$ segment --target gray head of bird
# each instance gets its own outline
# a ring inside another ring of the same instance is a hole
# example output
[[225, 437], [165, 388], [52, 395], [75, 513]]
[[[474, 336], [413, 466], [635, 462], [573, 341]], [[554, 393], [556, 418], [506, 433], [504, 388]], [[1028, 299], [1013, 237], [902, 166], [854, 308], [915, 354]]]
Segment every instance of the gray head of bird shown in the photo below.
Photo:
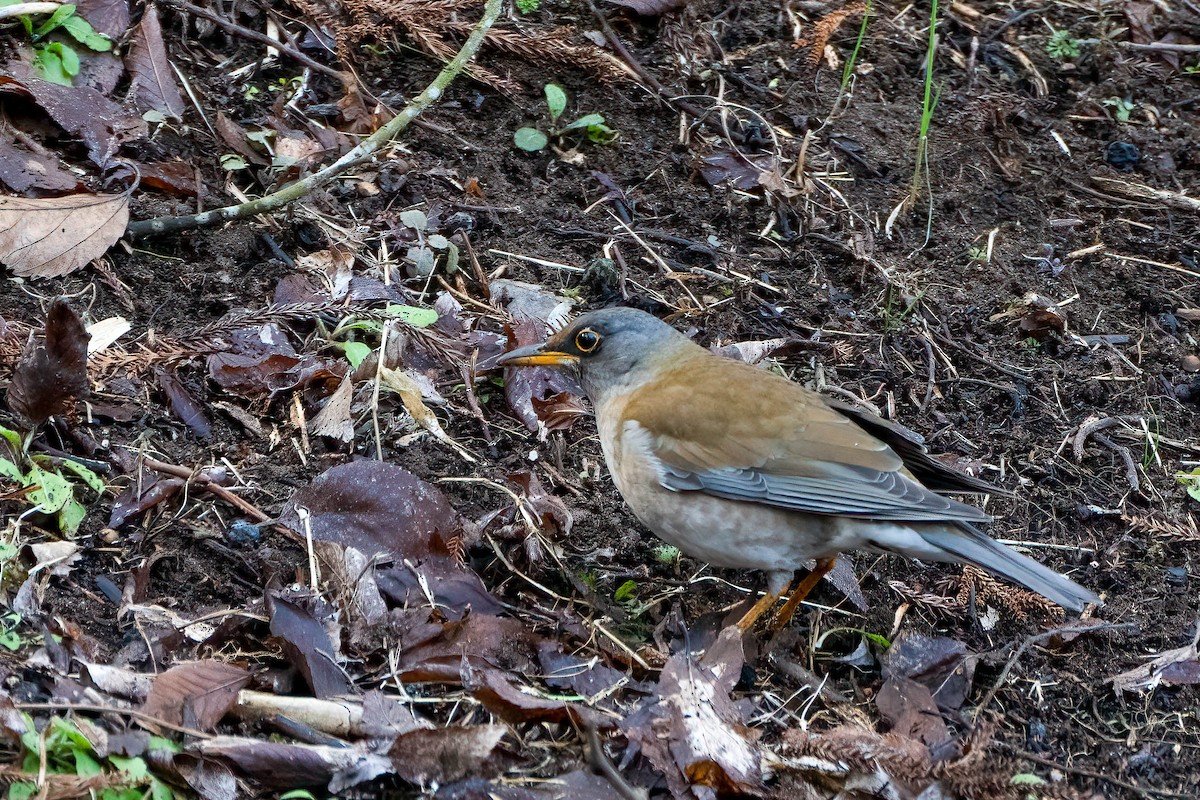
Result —
[[676, 365], [683, 359], [705, 351], [666, 323], [645, 312], [631, 308], [615, 307], [585, 313], [543, 343], [519, 348], [501, 356], [496, 363], [501, 366], [552, 366], [576, 369], [583, 389], [593, 402], [601, 401], [609, 394], [627, 391], [648, 382], [663, 368]]

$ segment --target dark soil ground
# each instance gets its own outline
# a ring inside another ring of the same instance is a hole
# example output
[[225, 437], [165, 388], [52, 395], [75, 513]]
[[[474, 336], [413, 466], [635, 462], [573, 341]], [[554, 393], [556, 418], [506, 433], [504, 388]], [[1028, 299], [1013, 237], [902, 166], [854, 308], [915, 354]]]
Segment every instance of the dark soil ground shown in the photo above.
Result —
[[[509, 94], [463, 78], [378, 168], [309, 199], [306, 211], [144, 240], [110, 255], [113, 281], [94, 271], [11, 289], [0, 300], [0, 318], [38, 323], [47, 296], [74, 295], [92, 320], [124, 314], [137, 336], [184, 337], [236, 310], [266, 308], [293, 259], [334, 242], [328, 219], [365, 243], [355, 272], [379, 276], [379, 238], [407, 207], [466, 221], [483, 269], [566, 293], [587, 308], [623, 301], [665, 316], [705, 345], [784, 337], [806, 342], [773, 364], [798, 381], [865, 399], [1013, 494], [989, 501], [993, 537], [1029, 544], [1030, 553], [1105, 597], [1095, 619], [1127, 627], [1033, 643], [1011, 664], [1014, 646], [1062, 621], [1054, 613], [948, 567], [858, 556], [853, 563], [869, 608], [861, 611], [826, 583], [773, 657], [752, 657], [737, 694], [754, 700], [795, 698], [802, 685], [782, 661], [812, 669], [872, 720], [880, 671], [837, 662], [857, 643], [849, 633], [812, 646], [824, 630], [853, 628], [893, 638], [901, 631], [947, 636], [982, 654], [960, 730], [986, 697], [980, 716], [1015, 767], [1110, 797], [1191, 797], [1200, 794], [1200, 698], [1194, 685], [1118, 693], [1107, 680], [1194, 640], [1200, 614], [1196, 506], [1174, 475], [1197, 465], [1200, 381], [1184, 360], [1199, 353], [1200, 321], [1177, 310], [1200, 308], [1200, 229], [1195, 211], [1120, 193], [1097, 177], [1195, 196], [1200, 181], [1196, 129], [1197, 77], [1161, 55], [1100, 42], [1063, 61], [1046, 53], [1051, 25], [1079, 39], [1105, 39], [1127, 23], [1120, 4], [952, 5], [940, 26], [925, 192], [889, 226], [889, 214], [910, 192], [920, 117], [927, 29], [923, 6], [876, 5], [847, 96], [838, 97], [842, 64], [811, 66], [807, 48], [794, 46], [790, 12], [820, 18], [820, 4], [694, 2], [662, 22], [614, 15], [617, 31], [645, 68], [678, 93], [727, 100], [735, 117], [760, 123], [757, 154], [783, 156], [787, 191], [710, 185], [701, 168], [727, 146], [630, 80], [584, 68], [483, 50], [482, 62], [523, 89]], [[384, 436], [384, 457], [431, 481], [452, 475], [494, 479], [529, 468], [575, 515], [559, 558], [531, 562], [519, 543], [504, 549], [526, 576], [606, 611], [634, 649], [652, 648], [665, 627], [694, 623], [762, 588], [762, 576], [665, 561], [658, 542], [634, 520], [608, 479], [589, 417], [541, 443], [511, 416], [498, 389], [480, 398], [495, 441], [489, 443], [461, 394], [446, 387], [452, 408], [437, 411], [449, 434], [481, 459], [471, 466], [428, 435], [401, 447], [394, 428]], [[86, 554], [68, 576], [51, 582], [44, 611], [80, 627], [98, 644], [95, 662], [146, 664], [140, 638], [100, 587], [152, 562], [145, 599], [190, 618], [214, 609], [250, 607], [270, 580], [294, 582], [307, 565], [303, 548], [269, 530], [258, 544], [232, 544], [225, 534], [232, 510], [199, 491], [169, 502], [114, 536], [105, 530], [113, 496], [93, 503], [81, 531]], [[203, 355], [178, 362], [178, 376], [211, 412], [214, 436], [200, 441], [170, 410], [148, 371], [112, 370], [95, 379], [98, 397], [115, 397], [114, 382], [134, 381], [135, 418], [86, 428], [94, 439], [190, 467], [227, 461], [239, 473], [242, 497], [273, 516], [295, 489], [352, 454], [316, 438], [303, 456], [289, 392], [256, 403], [231, 396], [208, 380]], [[235, 81], [216, 62], [253, 63], [257, 45], [215, 32], [200, 38], [168, 13], [168, 47], [206, 109], [248, 124], [270, 112], [271, 92], [244, 99], [246, 85], [269, 87], [296, 70], [276, 65]], [[571, 114], [599, 112], [620, 136], [608, 145], [583, 144], [564, 156], [515, 150], [511, 132], [542, 120], [541, 85], [551, 80], [568, 90]], [[206, 208], [236, 201], [211, 153], [224, 149], [197, 119], [144, 145], [202, 170]], [[407, 97], [428, 83], [438, 65], [406, 47], [382, 58], [358, 50], [358, 70], [375, 93]], [[519, 610], [533, 592], [483, 545], [468, 555], [492, 591]], [[478, 484], [442, 484], [456, 509], [477, 520], [503, 499]], [[521, 24], [597, 27], [584, 6], [549, 1]], [[582, 763], [577, 741], [537, 766], [513, 752], [520, 769], [545, 776]], [[786, 708], [819, 728], [845, 717], [803, 693]], [[1156, 30], [1200, 38], [1200, 16], [1174, 4]], [[143, 194], [135, 203], [136, 218], [195, 210], [190, 202]], [[834, 32], [829, 50], [843, 60], [854, 46], [858, 15]], [[615, 278], [577, 272], [596, 263], [613, 240], [620, 244]], [[213, 403], [237, 404], [263, 423], [261, 439]], [[632, 617], [613, 595], [630, 581], [648, 606]], [[310, 86], [318, 104], [338, 101], [334, 82], [318, 75]], [[1081, 439], [1080, 426], [1107, 416], [1126, 421]], [[354, 441], [353, 456], [375, 455], [370, 425]], [[645, 248], [614, 221], [617, 207], [628, 212]], [[1031, 293], [1055, 304], [1059, 312], [1029, 310]], [[231, 179], [247, 192], [263, 191], [242, 172]], [[805, 143], [802, 175], [788, 174]], [[281, 665], [269, 647], [252, 657]], [[782, 712], [763, 732], [777, 737]]]

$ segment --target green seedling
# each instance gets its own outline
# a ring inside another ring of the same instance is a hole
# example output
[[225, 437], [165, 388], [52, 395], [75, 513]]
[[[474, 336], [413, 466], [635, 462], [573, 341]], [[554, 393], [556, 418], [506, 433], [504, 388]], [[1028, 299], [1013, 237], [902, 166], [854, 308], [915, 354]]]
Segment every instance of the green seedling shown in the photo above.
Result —
[[1181, 484], [1188, 495], [1193, 499], [1200, 503], [1200, 467], [1196, 467], [1189, 472], [1179, 472], [1175, 474], [1176, 480]]
[[850, 55], [847, 59], [844, 66], [841, 81], [840, 94], [845, 94], [856, 69], [861, 48], [865, 38], [872, 11], [872, 0], [866, 0], [862, 18], [854, 46]]
[[586, 114], [562, 126], [557, 125], [565, 110], [567, 103], [567, 95], [562, 88], [554, 84], [545, 84], [544, 92], [548, 109], [549, 123], [545, 132], [535, 127], [521, 127], [514, 133], [513, 140], [516, 147], [527, 152], [539, 152], [547, 147], [551, 140], [561, 144], [564, 140], [574, 135], [581, 135], [589, 141], [599, 144], [609, 143], [616, 138], [617, 132], [606, 125], [603, 115], [596, 113]]
[[67, 534], [76, 533], [86, 514], [86, 508], [76, 497], [77, 484], [82, 484], [97, 494], [102, 494], [105, 488], [104, 482], [94, 471], [75, 461], [28, 453], [28, 445], [32, 437], [23, 437], [15, 431], [0, 426], [0, 479], [7, 479], [22, 488], [21, 497], [31, 507], [23, 514], [43, 514], [54, 518], [60, 531]]
[[[76, 5], [60, 5], [40, 24], [35, 24], [35, 17], [44, 17], [44, 13], [25, 14], [15, 17], [21, 24], [33, 47], [34, 56], [32, 64], [40, 78], [59, 85], [70, 86], [74, 77], [79, 73], [81, 65], [79, 55], [72, 44], [77, 44], [97, 52], [106, 52], [112, 49], [112, 41], [107, 37], [98, 33], [85, 18], [76, 14]], [[0, 0], [0, 7], [18, 5], [22, 0]]]
[[681, 552], [679, 548], [671, 545], [661, 545], [654, 550], [654, 557], [657, 562], [666, 565], [672, 565], [678, 562], [681, 556]]
[[1113, 97], [1102, 101], [1103, 105], [1112, 109], [1115, 117], [1119, 122], [1126, 123], [1130, 121], [1131, 113], [1138, 107], [1129, 98]]
[[399, 304], [390, 304], [383, 309], [382, 315], [385, 319], [363, 319], [353, 316], [348, 316], [342, 319], [326, 338], [334, 346], [340, 349], [353, 368], [357, 369], [360, 365], [373, 351], [373, 346], [352, 337], [360, 333], [381, 337], [385, 321], [396, 320], [414, 327], [428, 327], [436, 322], [438, 318], [437, 312], [431, 309]]
[[985, 264], [988, 260], [987, 251], [986, 247], [978, 246], [971, 246], [967, 252], [967, 257], [970, 263]]
[[[31, 774], [69, 775], [85, 778], [107, 776], [104, 787], [93, 790], [93, 796], [101, 800], [172, 800], [176, 796], [172, 787], [152, 774], [145, 758], [114, 755], [100, 756], [87, 736], [73, 722], [57, 716], [50, 719], [47, 729], [42, 734], [37, 731], [30, 715], [22, 714], [25, 730], [19, 738], [24, 752], [22, 771]], [[6, 797], [10, 800], [27, 800], [41, 795], [45, 789], [34, 782], [16, 781], [10, 784]], [[163, 737], [151, 736], [148, 747], [150, 751], [181, 752], [179, 746]]]
[[[411, 265], [412, 277], [431, 277], [438, 263], [438, 254], [445, 253], [442, 262], [446, 273], [453, 276], [458, 270], [460, 255], [457, 245], [442, 235], [428, 232], [429, 222], [425, 213], [417, 209], [411, 209], [400, 213], [400, 223], [416, 232], [417, 244], [407, 250], [406, 257]], [[436, 313], [434, 313], [433, 320], [436, 321]]]
[[1054, 30], [1045, 47], [1047, 53], [1050, 57], [1060, 61], [1077, 58], [1081, 53], [1079, 41], [1073, 37], [1069, 31], [1065, 29]]
[[540, 6], [540, 0], [516, 0], [516, 6], [522, 14], [529, 14], [537, 11]]

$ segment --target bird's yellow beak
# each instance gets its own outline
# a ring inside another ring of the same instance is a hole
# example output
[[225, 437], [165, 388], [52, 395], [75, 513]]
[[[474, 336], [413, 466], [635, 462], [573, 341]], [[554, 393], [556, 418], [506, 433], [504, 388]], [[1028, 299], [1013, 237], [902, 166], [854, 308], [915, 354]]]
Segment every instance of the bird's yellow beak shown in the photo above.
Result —
[[545, 349], [549, 342], [523, 347], [509, 352], [499, 357], [495, 363], [499, 366], [509, 367], [518, 366], [570, 366], [578, 362], [578, 356], [559, 351]]

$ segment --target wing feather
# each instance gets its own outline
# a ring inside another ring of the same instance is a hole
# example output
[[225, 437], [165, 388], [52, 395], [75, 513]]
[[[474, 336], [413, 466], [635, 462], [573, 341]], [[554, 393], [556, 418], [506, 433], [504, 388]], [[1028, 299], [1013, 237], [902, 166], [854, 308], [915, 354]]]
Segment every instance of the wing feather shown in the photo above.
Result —
[[811, 514], [846, 516], [883, 521], [930, 521], [985, 522], [991, 518], [978, 508], [941, 496], [918, 482], [895, 451], [847, 415], [829, 407], [820, 396], [788, 380], [748, 365], [713, 356], [702, 363], [685, 363], [636, 391], [625, 407], [625, 435], [635, 435], [644, 442], [647, 455], [656, 461], [661, 485], [673, 491], [698, 491], [726, 499], [758, 503]]

